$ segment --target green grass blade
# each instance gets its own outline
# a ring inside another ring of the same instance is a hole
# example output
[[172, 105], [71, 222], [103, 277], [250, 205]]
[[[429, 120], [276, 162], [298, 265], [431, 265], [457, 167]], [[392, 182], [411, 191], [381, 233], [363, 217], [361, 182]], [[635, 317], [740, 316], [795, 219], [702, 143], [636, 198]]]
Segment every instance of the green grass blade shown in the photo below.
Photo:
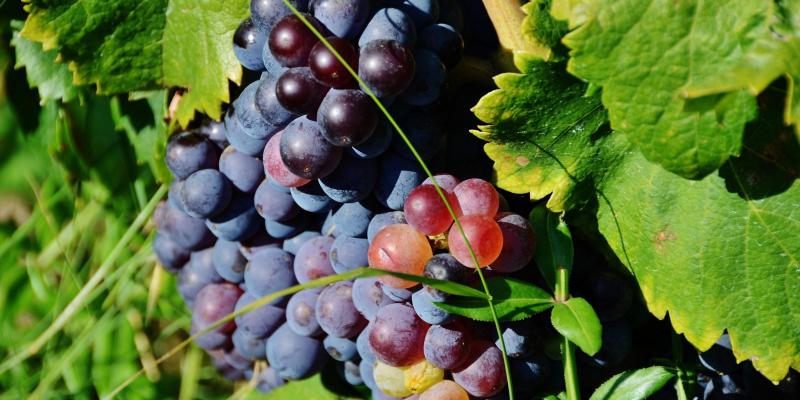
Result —
[[69, 321], [78, 310], [85, 305], [89, 297], [106, 276], [127, 246], [148, 220], [158, 203], [168, 190], [168, 186], [162, 185], [151, 199], [147, 205], [139, 214], [117, 243], [109, 255], [90, 279], [50, 326], [33, 342], [21, 352], [0, 364], [0, 374], [6, 371], [35, 354], [57, 334]]

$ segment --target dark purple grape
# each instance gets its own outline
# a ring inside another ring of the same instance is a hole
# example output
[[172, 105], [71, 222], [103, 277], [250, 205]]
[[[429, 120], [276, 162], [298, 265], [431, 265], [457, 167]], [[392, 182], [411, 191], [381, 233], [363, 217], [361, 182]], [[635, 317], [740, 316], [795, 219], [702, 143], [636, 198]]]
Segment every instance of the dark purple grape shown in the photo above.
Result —
[[278, 221], [287, 220], [292, 218], [297, 215], [299, 209], [293, 200], [291, 194], [283, 192], [277, 189], [265, 179], [259, 186], [255, 193], [254, 199], [255, 209], [263, 218]]
[[353, 303], [357, 310], [369, 321], [373, 320], [378, 310], [383, 306], [390, 304], [394, 302], [382, 291], [382, 285], [375, 276], [368, 278], [359, 278], [354, 281], [352, 290]]
[[216, 169], [203, 169], [193, 173], [182, 183], [180, 191], [180, 198], [186, 213], [195, 218], [207, 218], [218, 214], [224, 210], [228, 205], [232, 196], [232, 190], [231, 185], [227, 178]]
[[420, 46], [433, 52], [440, 58], [448, 70], [454, 67], [460, 60], [464, 49], [464, 42], [459, 32], [450, 25], [439, 23], [427, 27], [420, 32]]
[[397, 42], [392, 40], [373, 40], [360, 49], [358, 74], [373, 93], [379, 97], [397, 96], [408, 87], [414, 77], [415, 63], [412, 51]]
[[[278, 328], [285, 320], [285, 314], [283, 309], [270, 305], [264, 305], [244, 314], [237, 316], [235, 320], [238, 330], [241, 330], [254, 337], [259, 338], [263, 338], [268, 336]], [[249, 292], [245, 292], [236, 303], [235, 310], [238, 311], [258, 299], [250, 294]]]
[[323, 342], [325, 349], [332, 358], [338, 361], [348, 361], [353, 359], [357, 354], [356, 343], [352, 340], [345, 338], [340, 338], [332, 336], [326, 336]]
[[180, 246], [167, 236], [160, 232], [159, 231], [153, 241], [153, 251], [162, 266], [168, 271], [172, 273], [175, 273], [183, 267], [185, 263], [189, 260], [190, 252]]
[[216, 169], [218, 164], [219, 155], [217, 147], [201, 135], [193, 132], [182, 132], [172, 136], [167, 143], [165, 161], [172, 174], [177, 178], [183, 180], [196, 171], [203, 169]]
[[218, 240], [213, 248], [212, 259], [213, 264], [217, 273], [226, 280], [233, 283], [238, 283], [242, 281], [244, 276], [244, 271], [248, 260], [243, 256], [239, 250], [238, 243], [222, 240]]
[[502, 359], [502, 353], [493, 343], [484, 341], [473, 342], [470, 359], [473, 360], [465, 367], [453, 373], [453, 379], [457, 383], [471, 395], [477, 397], [487, 397], [492, 396], [502, 391], [506, 384], [506, 376]]
[[[212, 324], [234, 312], [237, 301], [243, 292], [239, 286], [229, 283], [214, 283], [207, 285], [197, 293], [193, 308], [193, 320], [196, 320], [198, 327], [205, 325]], [[219, 333], [231, 334], [236, 327], [236, 323], [232, 320], [227, 322], [215, 329]]]
[[328, 335], [341, 338], [352, 338], [356, 337], [366, 324], [366, 321], [353, 304], [352, 295], [352, 283], [347, 281], [333, 283], [325, 288], [318, 297], [315, 309], [315, 314], [320, 326]]
[[266, 42], [266, 34], [258, 28], [249, 17], [239, 25], [234, 34], [233, 40], [234, 44], [234, 52], [242, 66], [250, 70], [256, 71], [264, 69], [262, 54], [263, 49]]
[[[274, 57], [285, 67], [297, 67], [306, 65], [312, 48], [319, 40], [314, 34], [303, 22], [300, 18], [292, 14], [282, 18], [273, 26], [269, 36], [268, 43], [270, 49]], [[303, 17], [311, 23], [318, 31], [322, 31], [322, 26], [312, 15], [303, 13]]]
[[447, 370], [456, 370], [469, 360], [471, 341], [470, 325], [461, 320], [456, 320], [452, 322], [444, 325], [433, 325], [428, 331], [424, 340], [424, 354], [426, 359], [432, 364], [440, 368]]
[[[430, 278], [455, 282], [464, 284], [469, 277], [471, 270], [459, 263], [452, 255], [445, 253], [435, 255], [426, 263], [424, 271], [424, 276]], [[423, 284], [426, 291], [428, 291], [435, 300], [440, 301], [446, 300], [449, 296], [448, 294], [432, 287]]]
[[315, 311], [315, 307], [321, 289], [317, 288], [303, 290], [297, 293], [292, 296], [287, 304], [285, 313], [287, 324], [292, 331], [299, 335], [306, 336], [318, 336], [323, 333], [316, 318]]
[[[262, 297], [290, 287], [296, 283], [291, 267], [293, 260], [292, 255], [280, 249], [274, 248], [268, 248], [256, 254], [247, 266], [245, 270], [244, 280], [248, 291], [255, 297]], [[267, 304], [276, 305], [286, 301], [282, 298], [278, 298]]]
[[369, 336], [369, 343], [375, 354], [377, 359], [386, 364], [398, 367], [407, 366], [424, 359], [423, 350], [424, 339], [429, 326], [417, 316], [412, 307], [404, 304], [395, 303], [381, 307], [373, 321]]
[[520, 270], [530, 263], [534, 255], [536, 244], [536, 236], [527, 219], [519, 215], [507, 212], [500, 212], [494, 217], [503, 234], [503, 247], [499, 256], [490, 266], [492, 270], [502, 273], [512, 273]]
[[197, 294], [204, 287], [210, 284], [215, 283], [222, 282], [223, 278], [217, 274], [213, 264], [213, 249], [208, 249], [192, 253], [189, 260], [181, 270], [178, 276], [177, 288], [182, 297], [189, 307], [192, 307]]
[[253, 205], [253, 196], [239, 192], [235, 192], [227, 208], [220, 213], [211, 217], [206, 221], [206, 225], [218, 238], [230, 241], [238, 241], [246, 239], [256, 233], [260, 225], [260, 219]]
[[290, 172], [305, 179], [315, 179], [325, 176], [334, 170], [341, 159], [342, 149], [333, 145], [326, 140], [319, 125], [305, 117], [300, 117], [291, 122], [283, 131], [280, 143], [280, 153], [281, 159]]
[[236, 351], [239, 354], [248, 360], [266, 360], [266, 338], [260, 338], [253, 336], [246, 332], [240, 329], [236, 329], [233, 333], [231, 339], [232, 339], [233, 347]]
[[250, 193], [254, 192], [260, 183], [264, 178], [264, 169], [262, 161], [256, 158], [240, 152], [231, 146], [229, 146], [223, 152], [220, 158], [219, 165], [219, 171], [227, 177], [231, 184], [241, 192]]
[[313, 76], [309, 67], [295, 67], [287, 70], [281, 75], [276, 84], [276, 96], [281, 105], [286, 109], [296, 114], [314, 114], [328, 91], [328, 88], [317, 81]]
[[317, 116], [319, 124], [326, 139], [334, 145], [344, 147], [356, 145], [363, 143], [372, 135], [378, 123], [378, 116], [376, 108], [372, 100], [362, 91], [355, 89], [331, 89], [320, 104]]
[[329, 259], [329, 253], [335, 238], [327, 236], [320, 236], [307, 240], [298, 250], [294, 262], [294, 273], [296, 278], [299, 283], [303, 283], [326, 276], [335, 274]]
[[298, 250], [304, 243], [313, 238], [321, 236], [319, 232], [311, 231], [305, 231], [294, 237], [283, 241], [283, 249], [288, 252], [292, 254], [297, 254]]
[[[344, 65], [339, 60], [335, 55], [323, 42], [319, 42], [313, 47], [309, 57], [309, 66], [314, 77], [320, 82], [332, 88], [341, 89], [350, 87], [354, 83], [354, 78]], [[331, 46], [346, 62], [354, 72], [357, 70], [358, 60], [358, 53], [353, 45], [346, 40], [336, 37], [325, 38]]]

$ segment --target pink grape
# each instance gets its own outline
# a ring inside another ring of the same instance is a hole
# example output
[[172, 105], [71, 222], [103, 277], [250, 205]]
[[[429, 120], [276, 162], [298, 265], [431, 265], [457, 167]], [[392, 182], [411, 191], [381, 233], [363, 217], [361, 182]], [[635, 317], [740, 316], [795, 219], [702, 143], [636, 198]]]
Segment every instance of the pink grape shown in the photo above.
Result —
[[458, 371], [453, 372], [453, 378], [455, 382], [467, 391], [471, 395], [477, 397], [488, 397], [497, 394], [505, 387], [506, 381], [506, 376], [503, 364], [501, 351], [492, 342], [486, 341], [482, 341], [473, 344], [472, 349], [472, 362], [464, 368]]
[[438, 174], [428, 178], [423, 181], [422, 185], [433, 185], [433, 178], [440, 187], [440, 188], [445, 191], [453, 192], [455, 188], [461, 181], [453, 175], [447, 174]]
[[296, 279], [300, 283], [305, 283], [312, 280], [335, 274], [333, 267], [330, 262], [329, 254], [335, 238], [328, 236], [319, 236], [311, 239], [301, 245], [294, 259], [294, 271]]
[[458, 368], [467, 361], [470, 354], [471, 338], [470, 330], [473, 326], [461, 320], [457, 320], [443, 325], [433, 325], [426, 334], [424, 341], [424, 354], [426, 359], [434, 365], [440, 368], [448, 370], [453, 370]]
[[279, 131], [269, 139], [264, 149], [263, 160], [265, 171], [276, 183], [286, 187], [296, 187], [303, 186], [311, 181], [296, 175], [288, 169], [281, 158], [280, 151], [280, 143], [283, 131]]
[[478, 261], [478, 265], [476, 265], [472, 258], [466, 243], [456, 224], [451, 227], [448, 236], [448, 243], [450, 252], [461, 264], [472, 268], [488, 266], [497, 259], [500, 254], [503, 247], [503, 234], [497, 223], [490, 217], [482, 215], [467, 215], [459, 219], [465, 234], [470, 243]]
[[[394, 224], [384, 228], [373, 238], [368, 251], [368, 259], [370, 267], [415, 275], [422, 275], [426, 263], [432, 256], [432, 250], [426, 237], [407, 224]], [[390, 276], [382, 276], [378, 279], [385, 285], [395, 288], [407, 288], [415, 286], [417, 283]]]
[[[426, 235], [436, 235], [447, 231], [453, 222], [453, 218], [433, 185], [420, 185], [411, 191], [404, 205], [404, 211], [407, 222], [418, 231]], [[443, 191], [457, 217], [461, 212], [457, 198], [453, 193]]]
[[444, 380], [435, 384], [419, 395], [419, 400], [469, 400], [469, 396], [465, 390], [455, 382], [448, 380]]
[[423, 347], [425, 334], [430, 326], [419, 318], [412, 307], [404, 304], [394, 303], [381, 307], [371, 325], [368, 340], [369, 344], [378, 360], [388, 365], [396, 367], [408, 366], [424, 359]]
[[463, 215], [482, 215], [492, 217], [498, 212], [499, 206], [499, 196], [492, 184], [481, 179], [473, 178], [464, 181], [455, 186], [454, 192], [459, 201]]
[[[199, 326], [210, 324], [215, 322], [234, 312], [235, 306], [239, 298], [243, 292], [239, 286], [229, 283], [221, 283], [217, 284], [209, 284], [199, 291], [195, 299], [193, 312]], [[216, 329], [217, 332], [230, 334], [235, 330], [236, 326], [235, 322], [232, 320]]]

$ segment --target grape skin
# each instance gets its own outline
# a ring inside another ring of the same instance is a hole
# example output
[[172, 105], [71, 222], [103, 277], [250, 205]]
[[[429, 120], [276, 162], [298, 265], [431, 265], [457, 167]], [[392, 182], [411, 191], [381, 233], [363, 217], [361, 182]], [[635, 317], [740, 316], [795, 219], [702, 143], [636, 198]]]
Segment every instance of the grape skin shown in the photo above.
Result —
[[417, 163], [399, 156], [393, 153], [388, 153], [382, 157], [379, 168], [378, 182], [376, 183], [375, 194], [378, 200], [387, 207], [393, 210], [402, 210], [405, 202], [410, 192], [424, 180], [424, 174]]
[[326, 353], [320, 341], [309, 337], [298, 335], [291, 330], [287, 325], [282, 325], [267, 341], [267, 357], [270, 367], [275, 368], [281, 378], [289, 380], [297, 380], [307, 378], [322, 368], [326, 359]]
[[295, 67], [283, 72], [276, 84], [276, 96], [281, 105], [286, 109], [296, 114], [315, 114], [317, 109], [328, 91], [328, 88], [323, 85], [316, 80], [308, 67]]
[[[239, 298], [243, 292], [238, 286], [233, 284], [224, 282], [225, 283], [213, 283], [207, 285], [197, 293], [193, 308], [193, 318], [198, 322], [198, 326], [208, 325], [214, 323], [232, 313]], [[229, 321], [215, 329], [220, 333], [231, 334], [236, 327], [235, 321]]]
[[357, 354], [356, 343], [350, 339], [334, 337], [329, 335], [323, 340], [323, 344], [330, 357], [338, 361], [349, 361], [354, 359]]
[[448, 380], [444, 380], [435, 384], [423, 392], [421, 394], [418, 400], [469, 400], [469, 396], [466, 391], [453, 381]]
[[[335, 89], [343, 89], [351, 86], [354, 80], [351, 74], [328, 47], [323, 42], [319, 42], [313, 47], [309, 56], [309, 67], [314, 77], [319, 81], [325, 85]], [[332, 36], [327, 38], [328, 43], [354, 71], [357, 69], [357, 63], [358, 53], [351, 43], [341, 38]]]
[[283, 132], [281, 131], [274, 135], [265, 145], [263, 157], [265, 170], [268, 176], [278, 184], [291, 188], [306, 185], [311, 180], [296, 175], [289, 170], [284, 163], [280, 154], [280, 143], [282, 139]]
[[[268, 33], [274, 24], [283, 17], [292, 13], [290, 9], [284, 4], [283, 0], [252, 0], [250, 3], [250, 9], [253, 21], [262, 30]], [[299, 11], [306, 11], [308, 0], [289, 0], [292, 5]]]
[[438, 367], [447, 370], [455, 370], [460, 368], [464, 363], [468, 361], [471, 342], [470, 326], [460, 320], [456, 320], [451, 323], [443, 325], [433, 325], [426, 334], [424, 341], [424, 355], [427, 360]]
[[218, 240], [213, 247], [212, 260], [215, 270], [221, 277], [230, 282], [235, 283], [242, 282], [244, 277], [244, 271], [247, 261], [240, 251], [237, 243], [223, 240]]
[[[455, 223], [451, 228], [448, 235], [448, 242], [450, 249], [450, 254], [454, 256], [461, 264], [471, 268], [484, 267], [489, 265], [497, 259], [502, 249], [503, 243], [503, 235], [498, 225], [492, 218], [481, 215], [469, 215], [458, 218], [464, 232], [463, 237]], [[478, 261], [478, 265], [475, 264], [464, 239], [464, 236], [468, 239]]]
[[382, 306], [393, 303], [391, 299], [386, 296], [382, 289], [382, 285], [375, 276], [368, 278], [359, 278], [354, 281], [352, 295], [354, 305], [359, 312], [369, 321], [373, 320], [377, 312]]
[[341, 274], [362, 267], [368, 266], [368, 259], [367, 255], [369, 247], [369, 243], [366, 239], [360, 238], [353, 238], [345, 236], [338, 236], [333, 243], [329, 255], [330, 262], [334, 270], [337, 274]]
[[[256, 254], [254, 258], [249, 262], [245, 270], [244, 281], [248, 292], [257, 297], [262, 297], [287, 288], [296, 283], [291, 267], [293, 260], [293, 255], [276, 248], [268, 248]], [[280, 304], [286, 300], [279, 298], [267, 303], [271, 305]]]
[[267, 142], [267, 139], [257, 139], [250, 136], [244, 131], [235, 113], [233, 108], [230, 108], [225, 117], [225, 135], [227, 140], [233, 148], [242, 153], [254, 157], [262, 153]]
[[168, 271], [172, 273], [175, 273], [181, 269], [189, 259], [190, 255], [189, 251], [181, 247], [171, 239], [159, 231], [155, 237], [152, 245], [154, 254], [156, 255], [160, 264]]
[[433, 304], [435, 300], [427, 290], [418, 290], [412, 296], [412, 301], [413, 307], [418, 316], [424, 321], [429, 324], [443, 324], [452, 319], [452, 316], [447, 312]]
[[259, 215], [266, 219], [279, 221], [288, 220], [294, 217], [298, 214], [299, 210], [292, 197], [289, 193], [282, 192], [276, 189], [268, 181], [264, 180], [259, 186], [255, 193], [254, 200], [254, 206]]
[[[437, 235], [445, 232], [449, 229], [453, 222], [453, 218], [446, 205], [433, 185], [421, 185], [411, 191], [404, 206], [405, 217], [409, 224], [418, 231], [426, 235]], [[454, 212], [457, 216], [461, 214], [459, 203], [454, 194], [449, 192], [444, 191], [443, 193]]]
[[186, 179], [181, 186], [180, 191], [180, 198], [186, 213], [195, 218], [206, 218], [218, 214], [228, 206], [232, 196], [232, 190], [231, 185], [227, 178], [221, 173], [214, 169], [204, 169], [195, 172]]
[[313, 238], [321, 236], [319, 232], [313, 231], [305, 231], [294, 237], [283, 241], [283, 250], [295, 255], [299, 249], [304, 243]]
[[292, 237], [303, 231], [309, 223], [309, 219], [308, 214], [301, 213], [292, 218], [279, 221], [269, 219], [265, 219], [265, 227], [268, 234], [273, 237], [279, 239], [284, 239]]
[[366, 324], [366, 321], [353, 304], [352, 295], [352, 283], [347, 281], [333, 283], [324, 289], [318, 297], [315, 309], [315, 315], [320, 326], [328, 335], [339, 338], [352, 338], [356, 337]]
[[251, 193], [255, 191], [259, 184], [264, 178], [264, 171], [262, 162], [256, 158], [239, 152], [230, 145], [223, 152], [219, 161], [219, 171], [226, 176], [232, 185], [241, 192], [247, 193]]
[[536, 236], [531, 226], [525, 218], [517, 214], [501, 212], [495, 218], [502, 232], [503, 238], [503, 246], [499, 256], [490, 266], [492, 270], [503, 273], [511, 273], [521, 270], [531, 262], [533, 258], [536, 244]]
[[286, 311], [286, 318], [287, 324], [296, 334], [304, 336], [318, 336], [323, 333], [315, 314], [315, 308], [320, 292], [320, 288], [314, 288], [301, 291], [293, 295], [287, 304]]
[[190, 258], [186, 265], [182, 268], [178, 276], [178, 281], [177, 285], [179, 293], [190, 308], [194, 306], [194, 301], [199, 291], [209, 284], [222, 282], [223, 280], [216, 272], [212, 260], [212, 248], [200, 251], [191, 253]]
[[336, 169], [330, 174], [317, 180], [323, 192], [332, 200], [341, 203], [349, 203], [361, 201], [369, 196], [377, 181], [377, 168], [376, 163], [372, 160], [365, 160], [345, 155], [340, 162]]
[[363, 237], [366, 235], [370, 220], [374, 214], [372, 210], [372, 206], [366, 198], [364, 201], [343, 204], [333, 215], [332, 220], [331, 232], [334, 236]]
[[263, 31], [258, 28], [249, 17], [240, 24], [234, 33], [233, 43], [234, 43], [233, 49], [236, 56], [240, 63], [246, 68], [255, 71], [264, 69], [263, 60], [261, 55], [267, 38]]
[[175, 177], [181, 180], [188, 178], [188, 176], [197, 171], [203, 169], [216, 169], [218, 164], [219, 157], [217, 147], [200, 135], [192, 132], [183, 132], [172, 136], [167, 143], [165, 161], [169, 169]]
[[414, 76], [415, 64], [413, 54], [409, 49], [398, 42], [391, 40], [374, 40], [360, 47], [358, 75], [375, 96], [382, 97], [396, 96], [408, 87]]
[[318, 120], [326, 139], [335, 146], [346, 147], [362, 144], [371, 137], [378, 124], [378, 113], [372, 100], [362, 91], [355, 89], [331, 89], [319, 105]]
[[473, 178], [464, 181], [455, 187], [454, 192], [459, 201], [462, 209], [463, 215], [480, 215], [493, 217], [497, 214], [499, 207], [499, 197], [497, 192], [492, 185], [492, 184], [481, 179]]
[[325, 236], [320, 236], [311, 239], [304, 243], [298, 250], [294, 262], [293, 270], [296, 278], [299, 283], [303, 283], [326, 276], [335, 274], [329, 259], [329, 253], [335, 238]]
[[339, 38], [353, 39], [359, 34], [366, 23], [369, 16], [370, 8], [370, 2], [366, 0], [311, 0], [309, 6], [310, 12], [332, 33]]
[[238, 353], [249, 360], [266, 360], [266, 338], [257, 338], [245, 332], [240, 329], [236, 329], [233, 333], [231, 338], [234, 346]]
[[384, 306], [380, 309], [372, 323], [369, 335], [369, 343], [377, 359], [382, 362], [391, 366], [401, 367], [413, 364], [423, 359], [423, 346], [424, 338], [429, 326], [417, 316], [412, 307], [404, 304], [395, 303]]
[[409, 48], [413, 48], [417, 38], [416, 34], [417, 30], [412, 19], [406, 13], [399, 9], [395, 8], [384, 8], [377, 11], [365, 28], [360, 37], [358, 43], [359, 47], [363, 47], [368, 43], [377, 40], [393, 40]]
[[[274, 332], [285, 320], [285, 314], [284, 310], [275, 306], [268, 304], [257, 308], [247, 313], [240, 315], [235, 318], [235, 322], [238, 330], [245, 332], [251, 336], [258, 338], [265, 338]], [[238, 300], [235, 307], [235, 312], [259, 299], [246, 291]]]
[[316, 180], [302, 186], [290, 188], [290, 191], [292, 198], [297, 206], [306, 211], [314, 213], [324, 213], [331, 210], [334, 207], [335, 203], [322, 189], [318, 180]]
[[467, 366], [460, 370], [453, 372], [453, 380], [470, 394], [477, 397], [488, 397], [496, 394], [504, 389], [506, 382], [506, 376], [503, 364], [501, 352], [493, 343], [482, 341], [478, 341], [473, 344], [472, 349], [471, 362]]
[[[370, 267], [414, 275], [422, 275], [425, 264], [432, 256], [432, 250], [427, 238], [408, 225], [397, 224], [388, 226], [379, 232], [370, 245], [368, 256]], [[404, 288], [413, 287], [417, 283], [390, 276], [382, 276], [378, 279], [385, 285], [397, 288]]]
[[[275, 23], [270, 32], [268, 40], [268, 45], [274, 57], [285, 67], [298, 67], [306, 65], [311, 49], [318, 41], [317, 37], [313, 33], [297, 16], [291, 14], [285, 16]], [[302, 13], [303, 17], [313, 25], [320, 31], [322, 27], [317, 19], [310, 14]]]
[[220, 239], [231, 241], [238, 241], [246, 239], [252, 236], [256, 233], [260, 225], [258, 216], [253, 204], [253, 196], [235, 191], [228, 206], [220, 213], [213, 216], [206, 220], [206, 225], [211, 232]]
[[320, 126], [315, 122], [305, 117], [300, 117], [291, 122], [284, 130], [280, 142], [280, 157], [286, 167], [294, 174], [306, 179], [316, 179], [327, 175], [335, 169], [341, 158], [342, 152], [341, 148], [333, 146], [325, 139]]
[[407, 222], [403, 211], [392, 211], [375, 215], [369, 223], [367, 237], [370, 243], [376, 235], [384, 228], [389, 225], [398, 224], [406, 224]]

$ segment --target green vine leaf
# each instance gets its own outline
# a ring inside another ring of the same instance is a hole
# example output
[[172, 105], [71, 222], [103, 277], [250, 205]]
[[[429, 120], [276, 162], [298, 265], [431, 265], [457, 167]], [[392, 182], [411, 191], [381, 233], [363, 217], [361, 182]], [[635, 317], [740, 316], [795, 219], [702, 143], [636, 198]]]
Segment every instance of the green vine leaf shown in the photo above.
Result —
[[[530, 283], [512, 278], [497, 277], [486, 280], [499, 321], [518, 321], [528, 318], [537, 313], [544, 311], [553, 306], [554, 302], [550, 294], [538, 287]], [[434, 303], [439, 307], [450, 313], [463, 316], [480, 321], [493, 321], [491, 310], [485, 298], [459, 296], [449, 299], [446, 303], [440, 302]]]
[[651, 367], [630, 371], [625, 371], [614, 376], [602, 384], [591, 396], [589, 400], [642, 400], [647, 398], [655, 393], [671, 380], [675, 375], [672, 371], [664, 367], [658, 366]]
[[41, 44], [29, 40], [21, 36], [19, 32], [22, 28], [22, 21], [12, 21], [11, 25], [13, 30], [11, 42], [15, 49], [16, 55], [16, 61], [15, 68], [25, 68], [29, 85], [38, 89], [40, 99], [42, 103], [48, 100], [59, 100], [68, 102], [76, 98], [79, 91], [72, 83], [72, 74], [65, 64], [56, 63], [57, 55], [55, 51], [44, 51]]
[[[675, 329], [701, 350], [707, 350], [725, 330], [730, 334], [737, 360], [750, 359], [763, 374], [777, 382], [793, 367], [800, 370], [800, 302], [795, 294], [800, 290], [800, 241], [796, 240], [800, 225], [800, 182], [800, 145], [797, 137], [784, 123], [787, 104], [786, 87], [777, 82], [759, 97], [759, 118], [745, 126], [741, 154], [725, 160], [719, 171], [700, 180], [686, 180], [647, 160], [625, 134], [609, 130], [604, 109], [596, 95], [586, 93], [587, 85], [564, 72], [564, 64], [544, 62], [527, 53], [516, 53], [516, 63], [521, 73], [499, 75], [496, 80], [500, 89], [485, 96], [474, 110], [477, 116], [488, 124], [475, 134], [489, 141], [485, 151], [494, 160], [498, 185], [517, 193], [529, 192], [534, 200], [550, 196], [546, 206], [552, 211], [585, 212], [589, 223], [574, 227], [586, 234], [602, 234], [615, 256], [634, 273], [651, 313], [662, 319], [668, 314]], [[574, 20], [598, 13], [590, 0], [554, 1], [552, 12], [565, 3], [580, 11]], [[652, 83], [639, 84], [645, 92]], [[616, 54], [604, 54], [603, 58], [615, 58]], [[604, 97], [609, 87], [602, 87]]]
[[602, 343], [602, 327], [598, 317], [590, 304], [584, 299], [577, 297], [573, 297], [562, 303], [556, 303], [551, 314], [551, 322], [554, 328], [563, 336], [576, 345], [585, 353], [589, 355], [594, 355], [600, 350]]
[[772, 35], [769, 20], [774, 8], [771, 0], [738, 0], [730, 2], [712, 2], [688, 1], [676, 3], [668, 0], [623, 0], [610, 7], [597, 7], [584, 23], [562, 39], [571, 50], [568, 70], [577, 76], [601, 87], [603, 104], [607, 107], [612, 128], [627, 135], [629, 140], [650, 160], [672, 172], [687, 178], [699, 179], [715, 171], [731, 156], [740, 154], [743, 126], [755, 116], [755, 100], [746, 90], [735, 89], [687, 100], [684, 88], [735, 66], [740, 60], [739, 52], [748, 52], [760, 40]]
[[248, 14], [247, 0], [220, 1], [160, 0], [153, 1], [121, 0], [106, 1], [98, 0], [31, 0], [25, 8], [30, 14], [22, 31], [22, 37], [42, 44], [45, 50], [57, 52], [61, 61], [69, 64], [75, 84], [96, 84], [99, 94], [112, 94], [156, 89], [175, 86], [187, 89], [175, 113], [177, 120], [184, 126], [193, 118], [195, 109], [217, 119], [221, 116], [221, 102], [229, 102], [228, 81], [240, 82], [242, 71], [232, 50], [232, 37], [237, 26]]

